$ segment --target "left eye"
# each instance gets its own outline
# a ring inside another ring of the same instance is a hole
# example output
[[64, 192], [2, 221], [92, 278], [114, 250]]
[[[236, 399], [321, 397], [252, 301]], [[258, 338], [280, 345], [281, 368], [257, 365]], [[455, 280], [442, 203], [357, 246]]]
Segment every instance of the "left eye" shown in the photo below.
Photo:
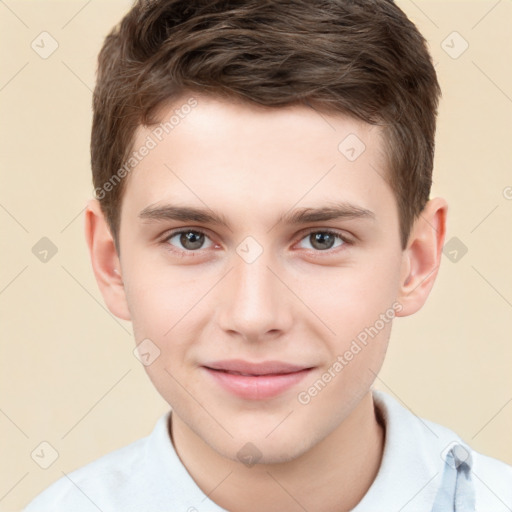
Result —
[[[333, 248], [336, 238], [340, 240], [340, 243], [336, 247], [343, 245], [345, 241], [338, 233], [330, 231], [315, 231], [307, 234], [302, 240], [306, 240], [310, 242], [310, 244], [314, 250], [325, 251]], [[309, 249], [311, 247], [305, 247]]]

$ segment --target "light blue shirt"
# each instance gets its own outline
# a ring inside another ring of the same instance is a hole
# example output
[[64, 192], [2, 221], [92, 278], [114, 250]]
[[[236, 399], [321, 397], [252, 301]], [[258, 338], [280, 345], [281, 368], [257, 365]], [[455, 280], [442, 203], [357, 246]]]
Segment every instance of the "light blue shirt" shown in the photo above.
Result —
[[[352, 512], [510, 512], [512, 508], [512, 466], [474, 451], [451, 430], [416, 416], [392, 397], [382, 392], [373, 391], [374, 400], [378, 413], [385, 423], [385, 443], [382, 461], [376, 478], [366, 494]], [[61, 478], [38, 496], [25, 508], [24, 512], [167, 512], [227, 512], [206, 496], [197, 485], [179, 459], [170, 438], [167, 427], [170, 411], [159, 419], [150, 435], [104, 456]]]

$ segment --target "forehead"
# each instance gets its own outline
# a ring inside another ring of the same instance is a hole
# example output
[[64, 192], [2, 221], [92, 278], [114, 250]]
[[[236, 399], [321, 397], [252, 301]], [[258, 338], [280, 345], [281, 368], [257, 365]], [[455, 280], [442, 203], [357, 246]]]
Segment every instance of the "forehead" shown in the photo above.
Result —
[[283, 214], [283, 207], [317, 205], [321, 202], [345, 202], [369, 209], [373, 200], [391, 192], [386, 180], [386, 161], [380, 128], [341, 114], [328, 114], [307, 106], [265, 107], [194, 94], [184, 96], [159, 110], [157, 124], [138, 128], [133, 145], [134, 152], [149, 146], [129, 177], [125, 201], [140, 211], [148, 206], [167, 201], [212, 207], [229, 212], [265, 215]]

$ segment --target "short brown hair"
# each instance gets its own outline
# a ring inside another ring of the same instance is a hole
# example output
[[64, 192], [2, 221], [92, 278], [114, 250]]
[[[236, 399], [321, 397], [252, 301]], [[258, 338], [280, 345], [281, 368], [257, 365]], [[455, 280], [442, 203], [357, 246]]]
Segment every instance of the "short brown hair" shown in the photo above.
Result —
[[119, 252], [118, 240], [122, 194], [126, 180], [115, 173], [122, 168], [131, 150], [136, 129], [142, 125], [149, 126], [155, 123], [154, 115], [161, 105], [190, 91], [273, 107], [295, 104], [304, 104], [331, 113], [336, 111], [383, 127], [389, 170], [387, 178], [395, 194], [399, 212], [402, 247], [406, 246], [412, 224], [428, 200], [431, 189], [437, 107], [441, 92], [426, 42], [415, 26], [391, 0], [150, 0], [139, 0], [107, 37], [100, 52], [96, 86], [94, 91], [91, 160], [95, 190]]

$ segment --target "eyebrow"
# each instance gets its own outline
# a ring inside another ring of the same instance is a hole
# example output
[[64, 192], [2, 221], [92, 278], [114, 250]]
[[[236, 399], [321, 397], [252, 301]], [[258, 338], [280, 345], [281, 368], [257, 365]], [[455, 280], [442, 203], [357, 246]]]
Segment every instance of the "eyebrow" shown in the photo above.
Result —
[[[298, 208], [280, 215], [276, 223], [295, 225], [322, 221], [365, 218], [368, 219], [374, 219], [375, 215], [372, 211], [349, 203], [334, 203], [329, 206], [314, 208]], [[195, 222], [216, 225], [221, 225], [229, 228], [229, 224], [225, 216], [208, 208], [201, 208], [166, 204], [164, 205], [151, 205], [143, 209], [139, 214], [139, 218], [149, 221], [154, 221], [173, 220], [185, 222]]]

